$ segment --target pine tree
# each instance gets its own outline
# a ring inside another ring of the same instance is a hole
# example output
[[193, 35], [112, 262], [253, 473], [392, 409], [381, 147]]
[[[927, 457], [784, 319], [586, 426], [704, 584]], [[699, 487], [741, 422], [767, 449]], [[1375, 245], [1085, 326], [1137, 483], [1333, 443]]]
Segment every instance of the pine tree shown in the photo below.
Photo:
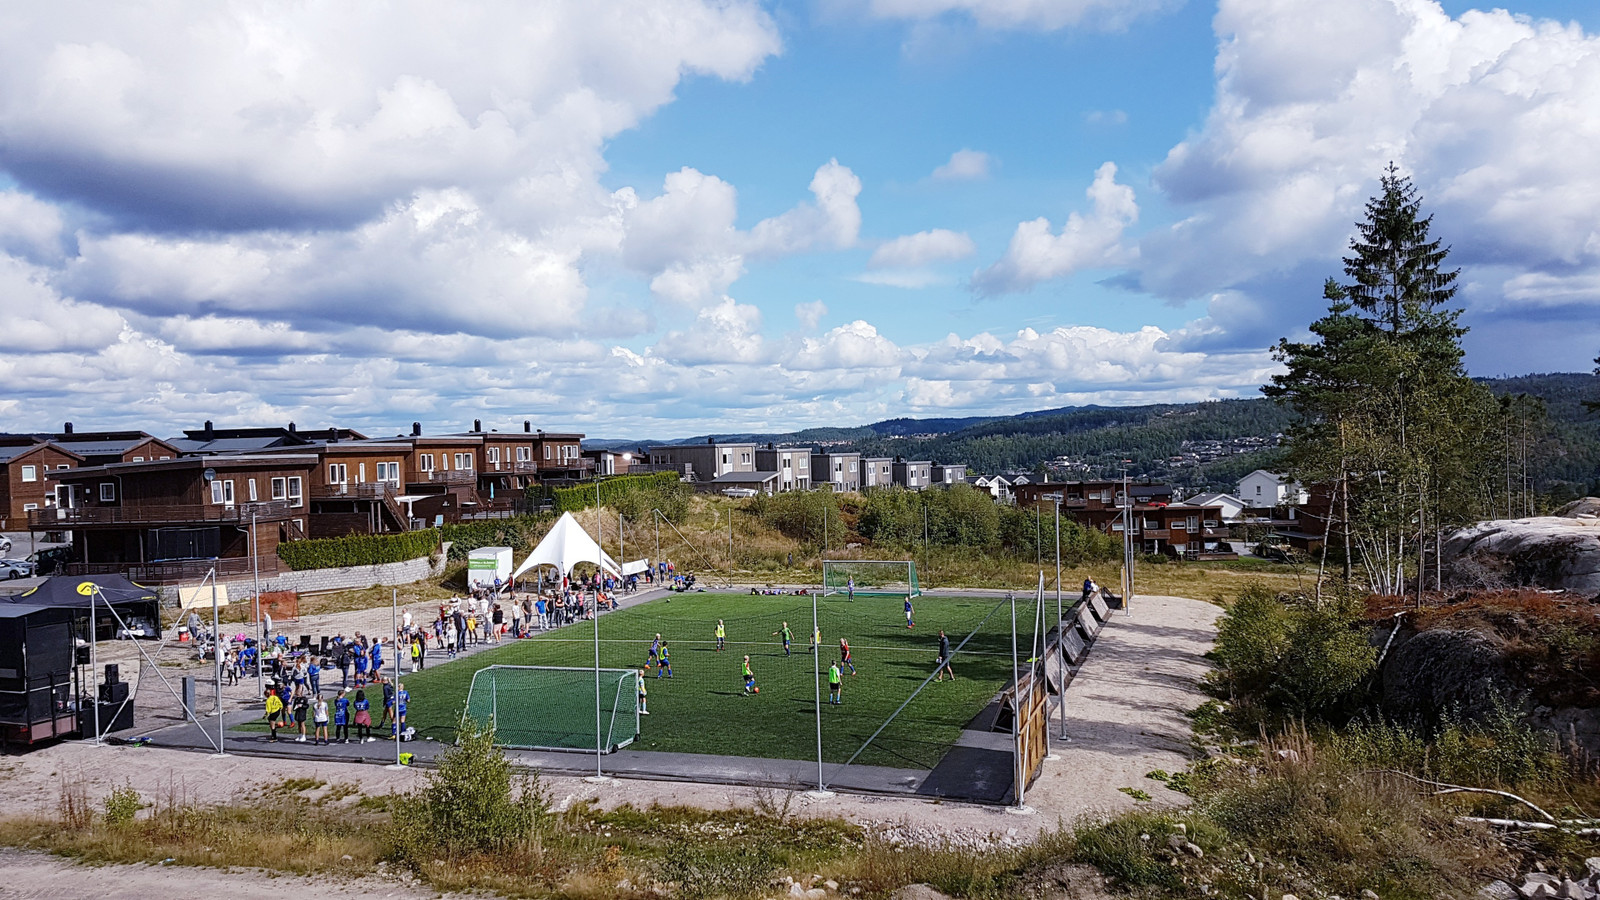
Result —
[[1498, 410], [1489, 391], [1466, 376], [1462, 363], [1460, 311], [1446, 306], [1455, 297], [1457, 272], [1443, 269], [1449, 250], [1430, 236], [1432, 217], [1421, 215], [1422, 201], [1415, 187], [1390, 164], [1381, 180], [1381, 193], [1369, 201], [1343, 267], [1349, 283], [1325, 282], [1329, 313], [1311, 325], [1312, 342], [1279, 341], [1274, 355], [1287, 369], [1262, 388], [1264, 394], [1296, 409], [1302, 421], [1289, 432], [1289, 469], [1303, 483], [1321, 485], [1333, 507], [1324, 531], [1331, 536], [1333, 519], [1339, 519], [1347, 580], [1358, 559], [1373, 590], [1391, 594], [1401, 590], [1409, 567], [1421, 589], [1430, 543], [1436, 552], [1442, 528], [1472, 519], [1485, 506], [1486, 436]]

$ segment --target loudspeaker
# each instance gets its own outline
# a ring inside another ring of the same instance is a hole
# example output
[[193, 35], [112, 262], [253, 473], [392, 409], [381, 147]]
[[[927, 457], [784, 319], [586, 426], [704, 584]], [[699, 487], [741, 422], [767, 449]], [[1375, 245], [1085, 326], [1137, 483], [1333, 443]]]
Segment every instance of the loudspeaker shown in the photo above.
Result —
[[[100, 725], [102, 734], [117, 731], [127, 730], [133, 727], [133, 705], [106, 704], [99, 704]], [[93, 736], [95, 720], [94, 707], [83, 707], [78, 714], [80, 732], [86, 736]]]
[[116, 682], [99, 685], [99, 699], [101, 703], [110, 704], [119, 704], [127, 699], [129, 692], [129, 684], [122, 682]]
[[120, 680], [120, 670], [118, 664], [111, 663], [105, 665], [104, 674], [104, 682], [107, 684], [117, 684]]
[[91, 663], [91, 648], [85, 644], [85, 646], [77, 647], [75, 651], [75, 664], [80, 664], [85, 665]]

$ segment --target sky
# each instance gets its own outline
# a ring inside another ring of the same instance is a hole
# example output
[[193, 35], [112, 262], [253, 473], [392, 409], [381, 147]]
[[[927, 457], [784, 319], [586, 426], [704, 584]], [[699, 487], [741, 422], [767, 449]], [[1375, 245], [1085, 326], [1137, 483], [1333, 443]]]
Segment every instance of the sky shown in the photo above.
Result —
[[521, 425], [639, 439], [857, 424], [901, 416], [991, 415], [1090, 403], [1118, 405], [1252, 396], [1275, 369], [1268, 349], [1280, 338], [1303, 336], [1386, 164], [1412, 178], [1461, 278], [1468, 370], [1477, 375], [1589, 370], [1600, 347], [1600, 5], [1588, 0], [1521, 0], [1504, 9], [1455, 0], [697, 0], [494, 2], [166, 2], [117, 5], [64, 1], [0, 6], [0, 431], [135, 427], [166, 435], [202, 424], [340, 426], [381, 434]]

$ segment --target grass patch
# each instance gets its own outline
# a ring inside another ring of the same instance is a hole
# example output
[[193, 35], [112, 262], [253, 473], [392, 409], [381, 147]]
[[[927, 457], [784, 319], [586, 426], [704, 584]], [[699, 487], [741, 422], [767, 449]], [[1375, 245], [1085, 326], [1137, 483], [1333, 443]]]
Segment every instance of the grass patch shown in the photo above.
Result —
[[[602, 616], [600, 662], [607, 669], [643, 666], [652, 636], [661, 633], [670, 645], [674, 678], [648, 678], [650, 716], [642, 718], [642, 732], [633, 749], [795, 759], [815, 759], [815, 677], [809, 646], [811, 598], [706, 593], [678, 595]], [[918, 598], [915, 629], [907, 629], [899, 598], [827, 599], [820, 601], [823, 670], [838, 657], [838, 637], [849, 638], [858, 675], [843, 674], [843, 706], [822, 705], [824, 759], [846, 761], [934, 671], [938, 628], [945, 628], [954, 647], [976, 628], [978, 632], [952, 660], [958, 679], [929, 685], [860, 757], [863, 763], [931, 769], [969, 722], [1011, 678], [1010, 613], [996, 598]], [[491, 664], [590, 667], [594, 661], [593, 623], [581, 623], [404, 677], [412, 699], [407, 721], [423, 735], [446, 741], [453, 735], [474, 673]], [[761, 694], [745, 696], [740, 670], [742, 656], [749, 653]], [[773, 634], [786, 620], [795, 637], [788, 657]], [[728, 650], [717, 653], [713, 631], [718, 617], [726, 623]], [[1031, 622], [1031, 603], [1018, 603], [1019, 622]]]

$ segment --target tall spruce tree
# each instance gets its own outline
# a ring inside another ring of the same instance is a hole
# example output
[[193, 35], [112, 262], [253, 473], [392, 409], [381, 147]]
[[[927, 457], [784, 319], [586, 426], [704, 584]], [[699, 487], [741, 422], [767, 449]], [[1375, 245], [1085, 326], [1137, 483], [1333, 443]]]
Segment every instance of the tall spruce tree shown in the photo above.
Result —
[[1344, 264], [1346, 284], [1330, 278], [1323, 288], [1330, 312], [1311, 325], [1311, 342], [1280, 341], [1274, 352], [1286, 371], [1273, 377], [1262, 393], [1294, 408], [1302, 419], [1289, 433], [1290, 472], [1327, 500], [1330, 513], [1322, 528], [1331, 539], [1336, 519], [1347, 581], [1359, 564], [1371, 589], [1398, 594], [1411, 574], [1419, 591], [1427, 574], [1427, 552], [1436, 554], [1442, 528], [1472, 519], [1482, 507], [1485, 438], [1497, 410], [1490, 392], [1467, 377], [1462, 365], [1460, 311], [1449, 307], [1458, 273], [1443, 268], [1449, 250], [1430, 235], [1432, 217], [1421, 215], [1422, 201], [1414, 185], [1391, 164], [1382, 176], [1380, 194], [1369, 201]]

